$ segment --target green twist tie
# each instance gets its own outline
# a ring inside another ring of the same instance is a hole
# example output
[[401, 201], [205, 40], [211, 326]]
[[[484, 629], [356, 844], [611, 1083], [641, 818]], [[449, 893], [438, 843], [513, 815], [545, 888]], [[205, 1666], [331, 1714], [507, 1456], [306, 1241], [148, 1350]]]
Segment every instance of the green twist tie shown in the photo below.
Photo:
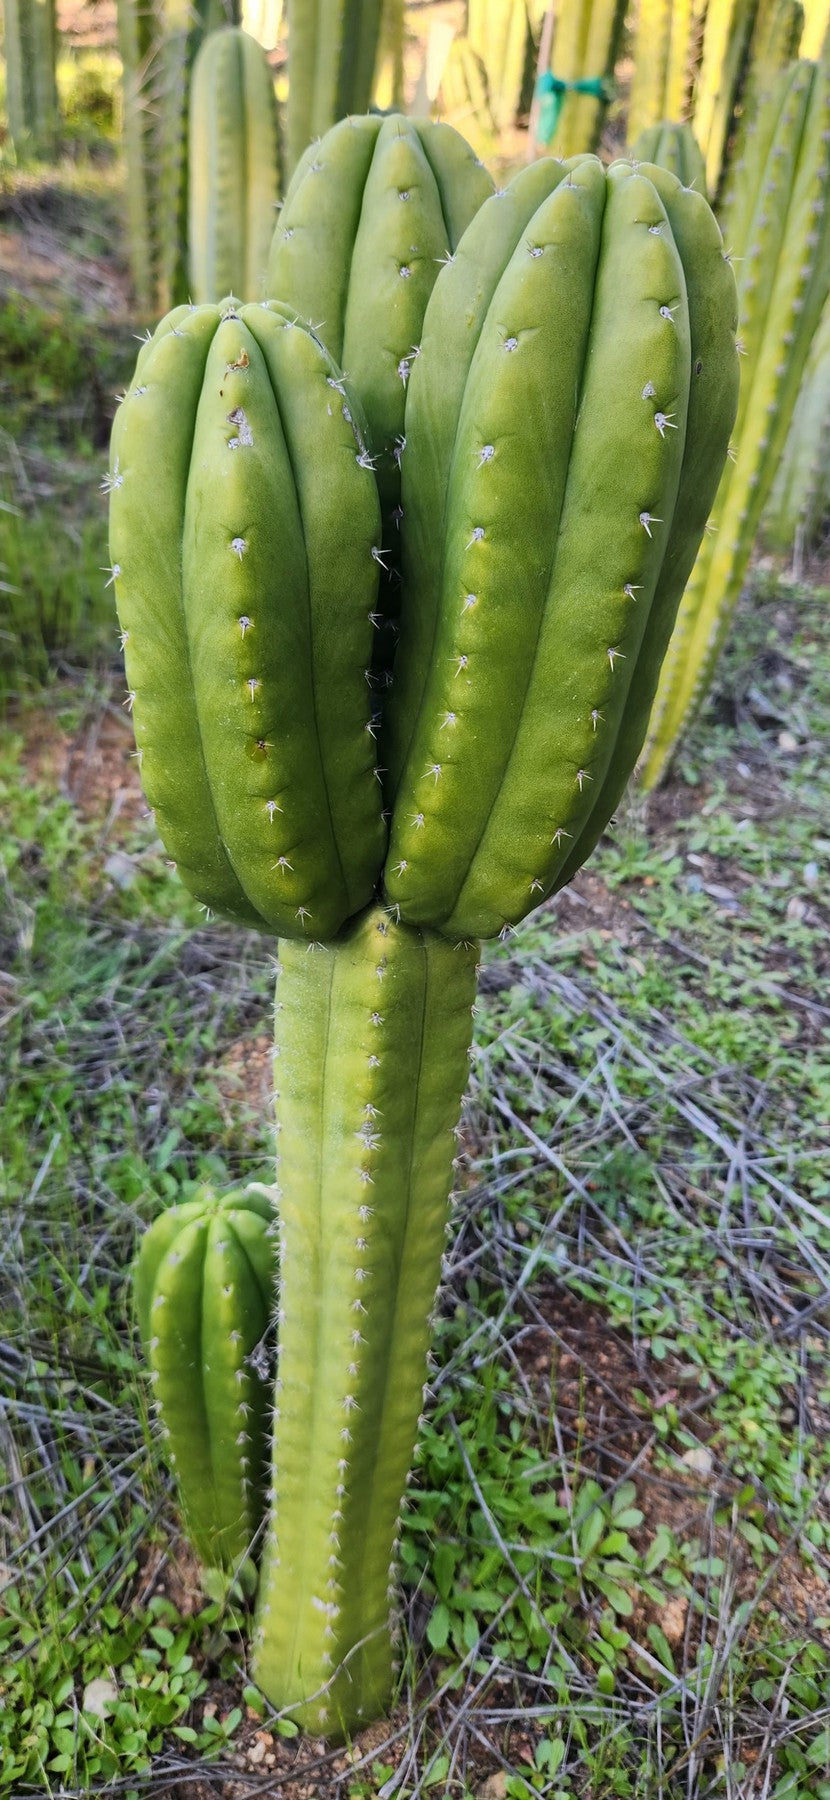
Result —
[[570, 81], [559, 78], [549, 72], [542, 74], [537, 81], [536, 96], [540, 103], [536, 131], [537, 142], [549, 145], [555, 133], [565, 97], [570, 92], [594, 97], [604, 105], [608, 104], [612, 96], [612, 87], [605, 78], [582, 78]]

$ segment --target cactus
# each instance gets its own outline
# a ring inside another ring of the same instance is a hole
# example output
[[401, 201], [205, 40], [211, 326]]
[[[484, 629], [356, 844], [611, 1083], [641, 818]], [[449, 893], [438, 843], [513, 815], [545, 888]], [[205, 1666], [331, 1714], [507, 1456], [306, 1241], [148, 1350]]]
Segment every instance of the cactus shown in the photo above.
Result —
[[702, 154], [690, 126], [664, 123], [651, 126], [642, 131], [630, 153], [632, 161], [653, 163], [675, 175], [687, 187], [695, 186], [702, 194], [706, 192], [705, 167]]
[[163, 321], [139, 358], [132, 388], [116, 415], [112, 444], [110, 547], [142, 777], [161, 837], [187, 885], [206, 906], [285, 937], [326, 938], [371, 898], [382, 852], [383, 834], [366, 684], [380, 553], [380, 522], [376, 488], [353, 406], [345, 408], [338, 372], [319, 342], [293, 323], [294, 314], [276, 306], [178, 308]]
[[277, 111], [272, 74], [260, 45], [238, 27], [210, 33], [201, 44], [192, 71], [189, 137], [189, 264], [191, 297], [196, 303], [214, 301], [231, 292], [248, 301], [262, 296], [279, 188]]
[[632, 49], [634, 63], [627, 120], [627, 143], [634, 144], [646, 129], [655, 126], [662, 120], [686, 120], [689, 113], [695, 61], [705, 9], [705, 0], [639, 0], [636, 29]]
[[786, 443], [774, 480], [764, 521], [764, 537], [772, 547], [783, 553], [808, 547], [816, 540], [830, 513], [830, 305], [828, 301], [812, 343]]
[[[568, 84], [581, 79], [610, 81], [614, 70], [625, 11], [625, 0], [564, 0], [555, 20], [551, 67], [556, 78]], [[565, 93], [549, 148], [555, 156], [563, 158], [595, 149], [600, 137], [607, 101], [589, 94]]]
[[479, 157], [493, 155], [497, 136], [496, 122], [490, 103], [486, 68], [483, 60], [466, 35], [456, 35], [451, 43], [442, 74], [440, 92], [440, 109], [447, 123], [462, 132]]
[[[369, 292], [386, 252], [396, 297], [426, 287], [407, 364], [401, 539], [402, 633], [391, 686], [370, 719], [367, 630], [378, 566], [379, 497], [361, 426], [400, 351], [401, 311], [381, 293], [388, 328], [363, 317], [351, 363], [357, 394], [287, 305], [179, 308], [143, 349], [113, 436], [111, 549], [143, 778], [163, 837], [190, 886], [216, 908], [283, 934], [276, 1013], [280, 1269], [273, 1500], [258, 1600], [255, 1675], [269, 1698], [311, 1730], [343, 1735], [384, 1707], [393, 1683], [387, 1588], [405, 1477], [413, 1455], [472, 1021], [477, 939], [517, 920], [576, 871], [596, 841], [635, 762], [678, 597], [695, 554], [733, 421], [736, 381], [734, 280], [707, 202], [657, 167], [540, 160], [477, 209], [469, 207], [469, 163], [447, 147], [440, 189], [449, 242], [465, 207], [475, 215], [434, 281], [414, 258], [402, 283], [398, 219], [428, 263], [430, 178], [441, 133], [388, 131], [377, 215], [365, 187], [385, 125], [347, 127], [336, 141], [364, 172], [350, 194], [325, 176], [332, 140], [297, 175], [297, 247], [318, 280], [319, 312], [349, 341], [343, 291]], [[388, 771], [389, 847], [374, 777]], [[382, 767], [373, 772], [372, 734], [380, 728]]]
[[706, 11], [699, 69], [695, 79], [693, 120], [695, 135], [704, 154], [708, 191], [713, 197], [718, 193], [743, 68], [757, 8], [757, 0], [711, 0]]
[[381, 27], [382, 0], [288, 0], [289, 93], [286, 120], [286, 163], [291, 175], [308, 145], [329, 130], [340, 119], [367, 111], [372, 93]]
[[140, 1333], [161, 1418], [168, 1460], [175, 1475], [184, 1519], [195, 1548], [207, 1563], [233, 1569], [248, 1553], [262, 1518], [267, 1471], [268, 1357], [260, 1365], [256, 1353], [266, 1335], [273, 1313], [276, 1267], [272, 1234], [273, 1205], [266, 1189], [253, 1185], [218, 1195], [205, 1186], [188, 1202], [170, 1207], [158, 1217], [143, 1238], [135, 1267], [135, 1300]]
[[302, 946], [283, 947], [277, 986], [277, 1112], [281, 1158], [279, 1348], [274, 1446], [275, 1508], [260, 1582], [254, 1675], [270, 1699], [315, 1733], [347, 1729], [378, 1716], [391, 1693], [390, 1568], [426, 1379], [430, 1324], [445, 1238], [456, 1128], [466, 1079], [477, 950], [395, 924], [382, 909], [370, 909], [339, 941], [308, 955]]
[[57, 37], [55, 0], [5, 0], [3, 19], [3, 50], [6, 67], [6, 106], [10, 136], [18, 159], [33, 154], [48, 158], [55, 152], [58, 125], [58, 102], [55, 72]]
[[526, 0], [467, 0], [467, 33], [471, 47], [483, 63], [486, 76], [489, 108], [497, 133], [513, 126], [521, 104], [530, 30]]
[[830, 289], [830, 66], [801, 61], [779, 78], [772, 96], [760, 106], [748, 134], [744, 159], [733, 171], [724, 207], [723, 228], [726, 242], [738, 260], [740, 325], [744, 362], [735, 438], [735, 460], [726, 466], [713, 511], [713, 534], [704, 540], [685, 594], [661, 677], [643, 757], [640, 780], [649, 789], [665, 774], [678, 738], [704, 697], [729, 626], [794, 409], [810, 345]]
[[443, 259], [453, 255], [462, 233], [482, 202], [493, 193], [493, 183], [463, 138], [447, 125], [395, 116], [382, 120], [373, 116], [340, 123], [302, 159], [289, 188], [273, 239], [266, 291], [315, 323], [331, 356], [346, 370], [363, 406], [381, 500], [384, 562], [379, 601], [384, 627], [376, 636], [373, 660], [382, 677], [392, 661], [399, 592], [396, 564], [399, 541], [400, 457], [408, 376], [420, 339], [425, 309]]
[[267, 51], [273, 51], [279, 43], [284, 11], [283, 0], [242, 0], [240, 22], [243, 28]]
[[738, 124], [729, 154], [731, 161], [742, 158], [745, 135], [759, 104], [771, 90], [779, 73], [790, 65], [797, 54], [804, 22], [804, 12], [799, 0], [759, 0], [748, 47], [745, 72], [741, 88]]
[[[401, 638], [382, 754], [394, 800], [385, 883], [402, 918], [463, 936], [487, 936], [513, 924], [574, 872], [608, 821], [639, 750], [663, 649], [707, 516], [732, 424], [737, 383], [733, 279], [708, 205], [663, 171], [615, 163], [607, 177], [588, 157], [571, 169], [541, 161], [481, 209], [434, 289], [408, 397], [403, 489], [403, 594]], [[597, 493], [606, 494], [608, 510], [599, 526]]]
[[404, 108], [404, 64], [405, 18], [404, 0], [383, 0], [378, 51], [375, 69], [372, 99], [373, 109], [383, 112], [402, 112]]

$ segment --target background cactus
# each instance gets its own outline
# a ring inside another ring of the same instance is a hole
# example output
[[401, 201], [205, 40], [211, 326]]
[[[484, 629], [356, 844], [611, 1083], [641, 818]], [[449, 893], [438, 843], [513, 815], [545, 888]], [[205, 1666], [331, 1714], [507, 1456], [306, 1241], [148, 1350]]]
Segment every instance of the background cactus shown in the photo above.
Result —
[[470, 44], [484, 65], [490, 113], [498, 133], [509, 129], [515, 122], [521, 103], [528, 55], [530, 28], [526, 0], [467, 0], [467, 34]]
[[798, 554], [815, 542], [830, 513], [830, 301], [825, 308], [811, 346], [785, 447], [776, 472], [764, 521], [764, 536], [771, 546], [782, 552], [797, 550]]
[[[495, 934], [579, 868], [611, 813], [636, 757], [675, 607], [697, 546], [732, 424], [736, 381], [734, 281], [707, 203], [661, 169], [542, 159], [477, 209], [470, 207], [469, 164], [447, 137], [386, 132], [389, 162], [374, 159], [385, 126], [347, 126], [336, 141], [364, 172], [346, 204], [326, 148], [298, 173], [296, 251], [317, 278], [319, 307], [334, 330], [349, 281], [377, 279], [381, 246], [401, 305], [355, 349], [367, 412], [386, 389], [405, 325], [423, 333], [405, 348], [402, 548], [403, 630], [391, 685], [372, 718], [365, 673], [378, 563], [379, 500], [352, 390], [288, 306], [179, 308], [144, 348], [112, 438], [112, 555], [143, 774], [164, 838], [193, 889], [220, 909], [302, 941], [282, 946], [276, 1022], [281, 1161], [279, 1335], [273, 1502], [257, 1615], [256, 1675], [268, 1697], [315, 1731], [344, 1734], [386, 1704], [392, 1676], [388, 1581], [403, 1487], [413, 1453], [471, 1027], [478, 931]], [[444, 237], [465, 210], [475, 215], [435, 280], [429, 270], [429, 176], [442, 143]], [[388, 850], [371, 743], [380, 728], [391, 815]], [[383, 207], [368, 206], [367, 170], [376, 170]], [[402, 217], [411, 263], [402, 265], [396, 231]], [[423, 279], [422, 314], [405, 311]]]
[[[625, 11], [625, 0], [564, 0], [555, 17], [551, 62], [551, 70], [558, 79], [569, 83], [580, 79], [612, 80]], [[607, 102], [592, 95], [569, 93], [563, 97], [554, 134], [547, 147], [558, 158], [594, 150], [599, 141]]]
[[447, 125], [397, 115], [384, 119], [369, 117], [341, 122], [304, 156], [291, 182], [274, 235], [268, 269], [268, 292], [314, 323], [331, 356], [348, 372], [350, 386], [361, 402], [381, 500], [383, 561], [378, 606], [381, 627], [375, 638], [373, 662], [382, 679], [392, 662], [399, 598], [400, 445], [403, 437], [407, 382], [420, 340], [425, 310], [443, 260], [452, 255], [467, 224], [493, 189], [492, 180], [476, 159], [468, 143]]
[[262, 297], [280, 183], [277, 111], [273, 80], [264, 52], [253, 38], [237, 27], [209, 33], [197, 54], [192, 73], [189, 130], [189, 265], [191, 298], [198, 303], [217, 300], [230, 292], [248, 301]]
[[632, 46], [633, 64], [627, 122], [627, 143], [634, 145], [644, 130], [666, 120], [682, 121], [688, 119], [695, 63], [706, 7], [705, 0], [639, 0]]
[[6, 106], [10, 136], [18, 159], [27, 155], [51, 156], [55, 153], [58, 124], [58, 102], [55, 72], [57, 37], [55, 0], [3, 0], [3, 51], [6, 68]]
[[135, 1272], [135, 1301], [140, 1332], [163, 1428], [167, 1458], [174, 1473], [187, 1530], [199, 1554], [209, 1564], [233, 1569], [249, 1552], [262, 1517], [267, 1471], [267, 1423], [271, 1402], [269, 1364], [264, 1342], [273, 1315], [276, 1271], [272, 1200], [266, 1189], [253, 1185], [218, 1195], [206, 1186], [190, 1202], [170, 1207], [158, 1217], [143, 1238]]
[[480, 157], [492, 156], [496, 148], [497, 138], [496, 120], [491, 106], [485, 62], [466, 35], [460, 34], [452, 39], [443, 69], [440, 90], [440, 109], [446, 121], [463, 134]]
[[307, 146], [342, 118], [367, 111], [371, 99], [380, 39], [382, 0], [288, 0], [289, 91], [286, 118], [286, 158], [288, 173], [292, 174]]
[[384, 848], [365, 673], [370, 657], [380, 549], [380, 520], [376, 488], [353, 406], [347, 407], [338, 373], [321, 344], [278, 307], [229, 305], [174, 310], [139, 356], [134, 382], [116, 417], [112, 441], [110, 546], [142, 778], [162, 838], [185, 883], [209, 907], [285, 936], [327, 937], [371, 898]]
[[724, 209], [724, 236], [737, 261], [741, 336], [744, 360], [735, 437], [735, 459], [725, 469], [713, 511], [713, 532], [703, 543], [683, 600], [660, 680], [641, 769], [643, 786], [654, 787], [666, 770], [678, 738], [706, 692], [737, 601], [776, 468], [790, 424], [810, 346], [830, 289], [830, 66], [801, 62], [781, 76], [771, 97], [759, 107], [747, 138], [744, 159], [734, 170]]
[[633, 162], [653, 163], [675, 175], [687, 187], [693, 186], [704, 195], [706, 191], [705, 165], [702, 154], [690, 126], [682, 124], [661, 123], [644, 129], [630, 150]]
[[718, 191], [741, 78], [757, 8], [757, 0], [709, 0], [706, 10], [699, 67], [695, 78], [693, 121], [696, 138], [704, 153], [708, 191], [714, 198]]

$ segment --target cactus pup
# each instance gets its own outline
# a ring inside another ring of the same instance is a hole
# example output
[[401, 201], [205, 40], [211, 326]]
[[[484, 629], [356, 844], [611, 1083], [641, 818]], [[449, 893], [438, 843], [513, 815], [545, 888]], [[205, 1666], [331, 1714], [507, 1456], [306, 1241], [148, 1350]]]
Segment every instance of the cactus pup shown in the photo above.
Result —
[[271, 1502], [257, 1608], [254, 1672], [267, 1696], [311, 1731], [342, 1736], [383, 1709], [392, 1694], [391, 1587], [402, 1493], [417, 1431], [472, 1023], [478, 940], [516, 922], [581, 866], [613, 808], [637, 756], [675, 607], [697, 547], [733, 422], [736, 379], [734, 280], [707, 203], [661, 169], [539, 161], [479, 208], [432, 287], [406, 388], [401, 534], [402, 628], [390, 686], [373, 699], [366, 677], [378, 579], [380, 504], [362, 416], [372, 389], [355, 393], [317, 338], [280, 305], [180, 308], [145, 347], [113, 434], [112, 563], [143, 773], [162, 837], [192, 890], [216, 909], [281, 935], [275, 1062], [280, 1157], [278, 1339]]
[[261, 1521], [267, 1475], [268, 1359], [263, 1345], [273, 1316], [275, 1273], [272, 1202], [267, 1190], [252, 1183], [247, 1189], [230, 1190], [219, 1196], [209, 1188], [161, 1214], [143, 1237], [135, 1273], [135, 1297], [139, 1328], [162, 1424], [167, 1458], [175, 1475], [187, 1533], [203, 1562], [232, 1569], [248, 1555]]
[[684, 596], [660, 679], [640, 772], [643, 787], [653, 788], [664, 776], [680, 736], [705, 696], [736, 605], [795, 406], [808, 353], [830, 290], [830, 66], [801, 61], [780, 76], [771, 95], [758, 109], [747, 135], [743, 159], [733, 169], [722, 213], [724, 238], [737, 260], [742, 368], [741, 393], [734, 437], [734, 459], [725, 467], [712, 514], [712, 530], [702, 544]]

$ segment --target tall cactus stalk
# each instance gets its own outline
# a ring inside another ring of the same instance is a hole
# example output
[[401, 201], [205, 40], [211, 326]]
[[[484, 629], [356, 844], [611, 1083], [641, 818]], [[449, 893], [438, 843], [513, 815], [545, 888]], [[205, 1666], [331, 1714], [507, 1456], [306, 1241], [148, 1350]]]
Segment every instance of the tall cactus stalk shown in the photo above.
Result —
[[715, 197], [720, 186], [726, 150], [748, 46], [758, 6], [758, 0], [709, 0], [705, 16], [700, 64], [695, 80], [693, 122], [696, 137], [704, 153], [708, 192]]
[[340, 940], [309, 955], [303, 946], [283, 945], [277, 986], [276, 1079], [281, 1179], [279, 1349], [273, 1461], [274, 1511], [260, 1587], [255, 1675], [277, 1705], [295, 1705], [297, 1720], [314, 1734], [377, 1717], [392, 1693], [391, 1583], [402, 1496], [411, 1463], [426, 1376], [431, 1317], [441, 1270], [458, 1119], [467, 1076], [478, 949], [398, 924], [380, 907], [355, 922]]
[[3, 49], [6, 68], [6, 106], [10, 135], [18, 159], [28, 155], [53, 156], [56, 146], [58, 123], [58, 100], [55, 74], [57, 33], [55, 0], [4, 0], [3, 23]]
[[699, 41], [706, 0], [639, 0], [636, 28], [632, 49], [634, 63], [627, 120], [627, 142], [633, 145], [644, 130], [665, 120], [684, 121], [689, 117], [695, 53]]
[[830, 514], [830, 304], [828, 300], [813, 339], [786, 443], [775, 477], [764, 519], [764, 538], [771, 546], [781, 552], [797, 551], [798, 555], [815, 541]]
[[382, 0], [288, 0], [289, 93], [286, 120], [286, 158], [289, 175], [293, 172], [307, 146], [342, 118], [367, 111], [371, 99], [381, 30]]
[[526, 0], [467, 0], [467, 35], [472, 48], [482, 61], [486, 74], [489, 105], [496, 131], [504, 131], [514, 124], [521, 102], [528, 47], [529, 25]]
[[737, 262], [743, 366], [733, 461], [725, 469], [713, 511], [712, 534], [704, 540], [683, 600], [661, 677], [642, 762], [641, 781], [649, 789], [665, 774], [678, 739], [705, 695], [728, 630], [793, 413], [811, 343], [830, 290], [830, 66], [801, 61], [780, 77], [773, 95], [758, 109], [724, 206], [723, 234]]
[[238, 27], [209, 33], [197, 54], [192, 73], [189, 131], [189, 224], [188, 233], [190, 293], [195, 302], [213, 301], [230, 292], [247, 301], [262, 297], [280, 185], [277, 111], [272, 74], [260, 44]]
[[[625, 0], [564, 0], [555, 17], [551, 64], [553, 74], [561, 81], [569, 83], [584, 79], [610, 82], [613, 75], [625, 10]], [[562, 158], [593, 150], [599, 142], [606, 109], [606, 102], [592, 94], [565, 93], [554, 135], [548, 147], [555, 156]]]
[[[390, 134], [359, 128], [337, 140], [358, 166], [349, 200], [328, 140], [291, 197], [298, 258], [330, 234], [315, 268], [330, 325], [373, 270], [385, 231], [391, 286], [386, 333], [364, 320], [356, 392], [290, 304], [179, 308], [140, 352], [134, 383], [115, 423], [111, 471], [113, 567], [143, 779], [167, 850], [203, 902], [282, 936], [276, 1012], [280, 1265], [273, 1485], [257, 1612], [255, 1674], [267, 1696], [312, 1730], [342, 1736], [383, 1708], [391, 1694], [390, 1576], [405, 1478], [413, 1458], [471, 1028], [478, 940], [517, 922], [581, 866], [614, 808], [640, 749], [666, 641], [718, 479], [735, 413], [735, 283], [707, 202], [657, 167], [540, 160], [475, 209], [467, 159], [441, 162], [445, 239], [465, 212], [474, 215], [436, 276], [427, 274], [436, 138]], [[379, 576], [381, 503], [368, 439], [392, 366], [406, 397], [400, 514], [401, 634], [387, 689], [367, 684]], [[378, 212], [362, 227], [375, 171]]]

